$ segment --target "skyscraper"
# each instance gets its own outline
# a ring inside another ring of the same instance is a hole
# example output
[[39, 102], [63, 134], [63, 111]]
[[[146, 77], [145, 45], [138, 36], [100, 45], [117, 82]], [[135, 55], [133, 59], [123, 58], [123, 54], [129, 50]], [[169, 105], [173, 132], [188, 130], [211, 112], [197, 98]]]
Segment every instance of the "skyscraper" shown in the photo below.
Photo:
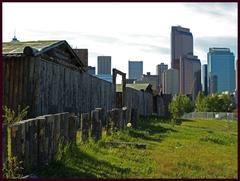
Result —
[[193, 54], [193, 38], [192, 34], [188, 28], [184, 28], [180, 26], [172, 26], [171, 33], [171, 68], [177, 69], [179, 70], [180, 57], [189, 54]]
[[208, 94], [208, 81], [207, 68], [207, 64], [203, 64], [205, 65], [202, 65], [201, 78], [202, 88], [202, 90], [205, 96], [206, 95]]
[[88, 65], [88, 49], [73, 49], [74, 51], [77, 55], [83, 64], [85, 69], [87, 69]]
[[134, 80], [140, 79], [143, 73], [143, 61], [129, 61], [128, 64], [128, 68], [129, 72], [128, 73], [129, 79], [136, 79]]
[[179, 74], [177, 69], [171, 69], [173, 68], [169, 69], [163, 72], [163, 92], [164, 94], [168, 94], [177, 95], [179, 92]]
[[185, 55], [187, 56], [180, 57], [180, 94], [188, 95], [192, 95], [192, 98], [195, 99], [195, 98], [200, 90], [201, 90], [201, 63], [197, 56], [191, 55]]
[[98, 62], [97, 63], [98, 75], [104, 74], [111, 75], [111, 56], [98, 56], [97, 59]]
[[163, 63], [162, 63], [156, 66], [156, 73], [158, 77], [157, 87], [158, 89], [162, 89], [163, 80], [161, 79], [163, 79], [162, 76], [164, 75], [162, 75], [164, 71], [166, 71], [168, 69], [168, 65]]
[[219, 93], [225, 91], [234, 92], [235, 88], [235, 78], [234, 59], [234, 55], [230, 50], [229, 48], [209, 48], [208, 57], [208, 80], [212, 81], [209, 81], [209, 85], [210, 93], [212, 93], [213, 89], [211, 88], [215, 87], [215, 86], [211, 85], [212, 82], [215, 82], [216, 86], [216, 89], [215, 91]]

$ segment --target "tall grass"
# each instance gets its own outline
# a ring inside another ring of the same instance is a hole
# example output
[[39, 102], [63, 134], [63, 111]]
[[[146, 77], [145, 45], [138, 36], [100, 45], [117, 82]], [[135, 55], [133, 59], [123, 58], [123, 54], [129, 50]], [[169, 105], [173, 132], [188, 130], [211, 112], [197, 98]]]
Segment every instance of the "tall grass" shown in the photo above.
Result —
[[[169, 120], [164, 120], [153, 117], [149, 117], [141, 120], [136, 130], [131, 128], [126, 130], [117, 132], [110, 136], [103, 135], [102, 140], [97, 143], [90, 141], [84, 144], [79, 141], [79, 137], [77, 144], [65, 144], [59, 151], [54, 163], [49, 166], [37, 171], [38, 175], [43, 178], [230, 178], [237, 178], [237, 123], [233, 121], [195, 120], [184, 120], [173, 126]], [[105, 143], [111, 141], [124, 141], [148, 144], [146, 149], [140, 149], [126, 145], [112, 146]]]

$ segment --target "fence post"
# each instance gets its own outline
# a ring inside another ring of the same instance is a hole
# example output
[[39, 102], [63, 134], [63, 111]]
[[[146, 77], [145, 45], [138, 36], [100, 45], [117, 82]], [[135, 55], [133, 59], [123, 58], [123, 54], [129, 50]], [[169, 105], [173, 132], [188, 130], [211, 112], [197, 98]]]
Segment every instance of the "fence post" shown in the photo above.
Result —
[[8, 159], [8, 134], [7, 132], [8, 128], [7, 124], [2, 124], [2, 163], [5, 164], [6, 164], [6, 163]]
[[60, 125], [61, 119], [61, 115], [59, 114], [55, 114], [54, 117], [54, 121], [53, 125], [54, 123], [54, 127], [53, 130], [54, 128], [53, 143], [53, 150], [54, 154], [58, 151], [58, 147], [60, 142], [60, 131], [61, 133], [60, 129], [61, 131]]
[[77, 115], [76, 117], [74, 113], [71, 113], [68, 118], [69, 126], [68, 134], [69, 134], [68, 136], [70, 141], [73, 141], [71, 142], [76, 143], [76, 139], [77, 125]]
[[113, 130], [118, 131], [116, 130], [120, 129], [122, 122], [122, 109], [117, 108], [113, 108], [115, 109], [112, 109], [112, 116]]
[[46, 128], [45, 124], [46, 120], [45, 117], [39, 117], [38, 120], [38, 146], [39, 144], [38, 151], [38, 165], [43, 165], [47, 162], [47, 158], [46, 157], [47, 153], [46, 136]]
[[96, 108], [96, 110], [99, 110], [99, 118], [101, 121], [101, 127], [105, 127], [106, 125], [106, 113], [104, 108]]
[[107, 112], [106, 127], [106, 135], [111, 135], [112, 120], [112, 110], [110, 110], [108, 111]]
[[38, 158], [38, 123], [38, 119], [34, 118], [36, 119], [32, 119], [24, 121], [23, 122], [23, 126], [25, 126], [25, 154], [24, 152], [25, 159], [22, 161], [25, 161], [25, 169], [27, 170], [33, 168], [37, 168]]
[[90, 122], [89, 113], [82, 113], [81, 116], [81, 141], [84, 142], [88, 140], [89, 138], [89, 132]]
[[25, 140], [25, 131], [23, 127], [23, 124], [19, 123], [16, 123], [10, 126], [11, 145], [8, 146], [12, 147], [10, 149], [10, 156], [16, 156], [18, 160], [24, 161], [24, 156], [23, 152], [25, 148], [24, 146]]
[[98, 129], [99, 133], [99, 136], [101, 139], [102, 135], [102, 131], [103, 123], [104, 123], [106, 118], [104, 108], [96, 108], [95, 111], [96, 109], [99, 113], [99, 129], [98, 127], [99, 131]]
[[100, 133], [99, 135], [100, 128], [99, 130], [100, 126], [99, 114], [99, 110], [95, 110], [91, 111], [91, 121], [92, 125], [91, 126], [91, 136], [96, 143], [100, 138]]
[[128, 119], [127, 112], [128, 111], [127, 107], [123, 107], [122, 110], [122, 125], [123, 123], [122, 128], [124, 129], [126, 127]]
[[136, 128], [137, 127], [138, 115], [138, 109], [134, 108], [132, 108], [131, 111], [131, 123], [133, 128]]

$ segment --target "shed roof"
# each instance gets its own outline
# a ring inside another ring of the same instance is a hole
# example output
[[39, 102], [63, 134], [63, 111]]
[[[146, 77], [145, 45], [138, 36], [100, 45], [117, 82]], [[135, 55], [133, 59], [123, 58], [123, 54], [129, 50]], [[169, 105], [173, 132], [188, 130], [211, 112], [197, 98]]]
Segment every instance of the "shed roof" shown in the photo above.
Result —
[[23, 54], [23, 51], [26, 46], [29, 46], [36, 49], [40, 52], [47, 48], [48, 48], [57, 43], [58, 44], [64, 41], [54, 40], [39, 40], [41, 41], [36, 41], [18, 42], [3, 42], [3, 47], [2, 51], [3, 55], [6, 54]]
[[78, 56], [67, 42], [68, 41], [62, 40], [40, 40], [38, 41], [17, 42], [3, 42], [3, 46], [2, 51], [3, 56], [23, 56], [25, 55], [24, 52], [26, 48], [30, 48], [32, 50], [31, 52], [31, 56], [37, 56], [45, 53], [46, 52], [58, 47], [64, 46], [69, 53], [70, 53], [71, 57], [73, 57], [74, 64], [82, 70], [84, 71], [84, 66], [82, 60], [80, 60]]
[[[142, 90], [146, 91], [145, 90], [152, 84], [146, 83], [138, 83], [140, 84], [136, 83], [138, 84], [126, 84], [126, 87], [132, 88], [139, 91]], [[116, 91], [118, 92], [122, 92], [122, 84], [117, 84], [116, 87]]]

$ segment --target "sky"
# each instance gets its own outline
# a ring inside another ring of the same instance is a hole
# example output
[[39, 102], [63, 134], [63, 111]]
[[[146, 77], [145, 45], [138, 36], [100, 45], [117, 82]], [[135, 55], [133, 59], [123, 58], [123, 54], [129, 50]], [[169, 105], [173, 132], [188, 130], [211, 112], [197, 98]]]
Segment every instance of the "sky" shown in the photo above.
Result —
[[171, 26], [181, 25], [183, 27], [189, 28], [193, 35], [194, 47], [194, 54], [198, 56], [202, 64], [207, 63], [207, 53], [210, 47], [225, 47], [231, 49], [237, 59], [237, 3], [3, 3], [3, 16], [2, 37], [4, 42], [11, 41], [16, 30], [16, 36], [20, 41], [53, 40], [65, 40], [74, 48], [88, 48], [88, 62], [90, 66], [97, 66], [97, 56], [105, 55], [112, 57], [112, 68], [116, 68], [128, 74], [128, 61], [143, 61], [143, 73], [150, 72], [156, 75], [156, 65], [162, 63], [168, 64], [170, 69], [170, 42]]

